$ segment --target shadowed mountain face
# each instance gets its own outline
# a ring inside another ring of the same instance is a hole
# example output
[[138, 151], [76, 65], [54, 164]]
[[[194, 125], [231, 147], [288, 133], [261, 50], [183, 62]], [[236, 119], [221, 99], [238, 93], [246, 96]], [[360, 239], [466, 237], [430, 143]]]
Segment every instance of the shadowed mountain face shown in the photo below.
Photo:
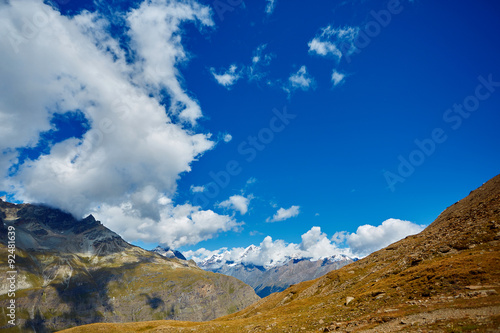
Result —
[[[119, 328], [120, 330], [152, 332], [161, 326], [164, 332], [180, 332], [187, 328], [197, 332], [401, 332], [435, 331], [442, 332], [498, 332], [500, 319], [500, 175], [473, 191], [469, 196], [446, 209], [431, 225], [418, 235], [410, 236], [362, 259], [314, 280], [297, 284], [280, 293], [272, 294], [240, 312], [207, 323], [177, 322], [131, 323]], [[94, 332], [103, 327], [98, 326], [75, 328], [71, 332]], [[119, 332], [118, 327], [108, 325], [107, 332]]]
[[[16, 258], [15, 263], [17, 289], [15, 295], [17, 327], [10, 327], [4, 311], [0, 316], [0, 327], [7, 332], [32, 331], [40, 332], [57, 330], [77, 325], [99, 322], [118, 322], [151, 320], [155, 319], [208, 320], [240, 310], [259, 299], [251, 288], [235, 278], [207, 272], [200, 269], [193, 262], [164, 257], [131, 245], [90, 216], [80, 221], [61, 211], [42, 206], [25, 204], [15, 205], [0, 200], [0, 248], [4, 254], [0, 258], [0, 274], [5, 277], [9, 270], [7, 261], [8, 227], [12, 225], [15, 229]], [[0, 307], [5, 308], [12, 297], [8, 296], [9, 286], [5, 278], [0, 283]]]
[[[198, 264], [202, 269], [235, 277], [253, 287], [258, 296], [262, 297], [266, 297], [273, 293], [283, 291], [291, 285], [305, 281], [314, 279], [334, 270], [344, 266], [354, 261], [354, 260], [344, 255], [337, 255], [319, 260], [313, 261], [306, 258], [290, 258], [285, 262], [267, 267], [245, 264], [243, 256], [234, 262], [227, 262], [221, 263], [216, 255], [203, 261]], [[244, 254], [254, 250], [254, 245], [244, 250]]]

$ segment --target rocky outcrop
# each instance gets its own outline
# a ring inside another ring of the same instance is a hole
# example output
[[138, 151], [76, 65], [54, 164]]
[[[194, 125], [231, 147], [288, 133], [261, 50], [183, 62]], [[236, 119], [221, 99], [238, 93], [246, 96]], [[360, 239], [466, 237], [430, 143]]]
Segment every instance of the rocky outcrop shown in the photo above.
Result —
[[[162, 256], [129, 244], [118, 235], [105, 227], [91, 216], [81, 220], [74, 219], [71, 215], [45, 206], [24, 204], [18, 205], [0, 201], [0, 249], [3, 254], [0, 258], [0, 275], [7, 276], [7, 226], [15, 227], [16, 249], [17, 290], [15, 295], [18, 325], [25, 332], [34, 331], [39, 332], [56, 330], [78, 325], [100, 322], [116, 322], [170, 319], [204, 321], [238, 311], [259, 299], [251, 288], [235, 278], [203, 271], [192, 262]], [[2, 278], [0, 288], [0, 306], [4, 308], [10, 300], [7, 281]], [[8, 328], [7, 318], [3, 312], [0, 316], [0, 327]]]

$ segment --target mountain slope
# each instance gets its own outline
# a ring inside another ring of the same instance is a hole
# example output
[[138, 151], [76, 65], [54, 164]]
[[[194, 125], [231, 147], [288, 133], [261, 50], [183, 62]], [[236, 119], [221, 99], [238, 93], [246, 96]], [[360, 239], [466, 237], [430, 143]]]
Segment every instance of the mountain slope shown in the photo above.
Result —
[[223, 255], [215, 255], [198, 263], [199, 267], [205, 270], [235, 277], [249, 285], [254, 289], [258, 296], [263, 297], [269, 296], [271, 293], [283, 291], [291, 285], [316, 278], [341, 267], [353, 262], [354, 260], [344, 255], [337, 255], [319, 260], [314, 261], [307, 258], [301, 258], [297, 256], [294, 258], [289, 258], [285, 261], [266, 266], [258, 266], [247, 263], [245, 260], [247, 253], [260, 250], [258, 246], [250, 245], [243, 253], [240, 257], [233, 261], [225, 261]]
[[109, 332], [123, 332], [148, 331], [177, 332], [188, 326], [194, 332], [353, 332], [439, 331], [456, 332], [470, 331], [483, 332], [497, 332], [500, 325], [500, 178], [499, 175], [472, 192], [469, 196], [446, 209], [431, 225], [418, 235], [410, 236], [345, 267], [327, 274], [317, 279], [292, 286], [283, 292], [274, 294], [237, 313], [206, 323], [160, 321], [156, 322], [124, 324], [119, 327], [94, 325], [73, 329], [69, 332], [96, 332], [103, 327]]
[[[15, 227], [15, 267], [17, 271], [15, 296], [17, 327], [11, 327], [4, 311], [0, 315], [0, 327], [12, 331], [33, 331], [42, 332], [95, 322], [116, 322], [161, 319], [208, 320], [240, 310], [259, 299], [250, 287], [233, 278], [203, 271], [192, 262], [167, 258], [131, 245], [90, 216], [78, 222], [70, 215], [54, 209], [35, 205], [17, 205], [0, 201], [0, 249], [3, 254], [0, 258], [0, 275], [7, 276], [8, 269], [7, 260], [8, 226]], [[5, 308], [12, 297], [8, 296], [9, 284], [3, 278], [0, 287], [0, 307]]]

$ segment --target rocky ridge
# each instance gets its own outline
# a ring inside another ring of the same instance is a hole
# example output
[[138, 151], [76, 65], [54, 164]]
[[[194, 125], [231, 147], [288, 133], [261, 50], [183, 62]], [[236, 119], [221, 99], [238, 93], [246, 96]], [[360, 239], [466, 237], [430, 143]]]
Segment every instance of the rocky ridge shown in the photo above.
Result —
[[[15, 268], [18, 272], [16, 282], [17, 288], [15, 297], [17, 326], [8, 325], [5, 312], [0, 313], [0, 328], [6, 331], [40, 332], [51, 331], [89, 323], [136, 321], [159, 319], [198, 320], [208, 320], [240, 310], [259, 299], [251, 287], [234, 278], [201, 270], [194, 262], [165, 257], [129, 244], [118, 235], [105, 227], [91, 216], [78, 221], [70, 215], [55, 209], [38, 205], [8, 203], [0, 200], [0, 249], [3, 254], [0, 258], [0, 274], [5, 277], [8, 269], [7, 260], [7, 228], [12, 225], [15, 229], [16, 255]], [[0, 307], [5, 308], [10, 300], [8, 293], [9, 287], [5, 278], [0, 283]]]

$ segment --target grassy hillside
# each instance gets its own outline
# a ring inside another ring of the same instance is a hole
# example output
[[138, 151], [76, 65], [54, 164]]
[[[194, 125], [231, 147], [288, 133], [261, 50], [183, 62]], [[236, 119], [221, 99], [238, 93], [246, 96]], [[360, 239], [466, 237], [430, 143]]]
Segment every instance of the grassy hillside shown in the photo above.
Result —
[[462, 200], [445, 210], [431, 225], [418, 235], [408, 237], [347, 266], [316, 279], [295, 285], [280, 293], [274, 294], [237, 313], [206, 323], [164, 321], [110, 325], [98, 324], [74, 328], [66, 332], [278, 332], [394, 332], [398, 331], [483, 332], [498, 332], [500, 319], [500, 176], [497, 176]]

